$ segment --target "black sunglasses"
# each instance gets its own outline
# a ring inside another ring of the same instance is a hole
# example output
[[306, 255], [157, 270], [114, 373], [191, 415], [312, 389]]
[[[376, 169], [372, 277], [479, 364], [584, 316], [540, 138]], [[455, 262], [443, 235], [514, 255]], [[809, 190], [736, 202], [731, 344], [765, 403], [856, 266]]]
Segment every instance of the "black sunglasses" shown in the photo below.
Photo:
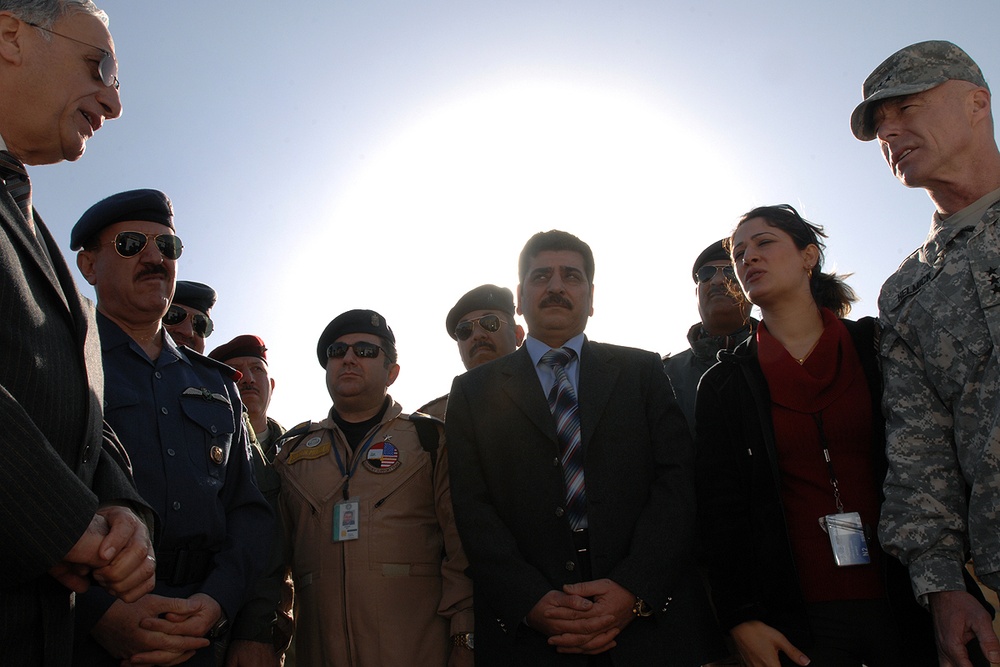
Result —
[[70, 40], [98, 50], [103, 54], [98, 66], [98, 70], [101, 80], [105, 86], [112, 86], [119, 91], [120, 85], [117, 77], [118, 69], [118, 64], [114, 55], [105, 49], [100, 47], [54, 31], [31, 22], [25, 22], [38, 29]]
[[456, 337], [459, 341], [464, 341], [471, 337], [473, 333], [475, 324], [478, 323], [485, 331], [493, 333], [499, 330], [504, 322], [499, 316], [491, 314], [479, 318], [475, 320], [468, 320], [460, 322], [456, 327], [454, 332]]
[[386, 351], [381, 346], [369, 342], [361, 341], [352, 344], [348, 344], [343, 342], [335, 342], [330, 344], [327, 348], [326, 352], [328, 358], [340, 359], [345, 357], [348, 349], [353, 349], [355, 356], [362, 358], [377, 358], [380, 351]]
[[117, 253], [122, 257], [129, 258], [142, 252], [150, 238], [154, 240], [155, 245], [163, 256], [168, 259], [175, 260], [181, 256], [183, 245], [180, 238], [171, 234], [148, 234], [132, 231], [119, 232], [112, 241], [100, 245], [113, 244]]
[[728, 264], [726, 265], [706, 265], [699, 268], [696, 272], [696, 283], [705, 283], [711, 281], [721, 269], [724, 279], [736, 282], [736, 275], [733, 266]]
[[[214, 324], [209, 316], [199, 313], [191, 314], [192, 328], [195, 334], [202, 338], [206, 338], [211, 335], [214, 329]], [[163, 324], [169, 326], [175, 326], [183, 322], [189, 315], [188, 311], [176, 305], [171, 305], [162, 319]]]

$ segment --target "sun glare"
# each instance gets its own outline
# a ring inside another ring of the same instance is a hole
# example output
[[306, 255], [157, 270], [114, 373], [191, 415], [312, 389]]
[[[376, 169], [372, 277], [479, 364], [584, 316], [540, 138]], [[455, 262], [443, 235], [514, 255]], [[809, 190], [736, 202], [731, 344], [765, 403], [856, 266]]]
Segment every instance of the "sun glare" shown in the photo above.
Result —
[[[362, 169], [345, 190], [330, 194], [328, 213], [318, 217], [310, 237], [318, 240], [289, 265], [280, 294], [302, 294], [298, 309], [314, 320], [297, 331], [320, 330], [333, 316], [349, 308], [366, 307], [382, 311], [397, 335], [403, 369], [393, 393], [410, 410], [448, 390], [452, 376], [463, 371], [454, 344], [444, 331], [444, 316], [462, 293], [485, 281], [516, 288], [516, 258], [525, 240], [536, 231], [558, 228], [577, 234], [594, 248], [597, 267], [594, 317], [587, 330], [592, 338], [667, 352], [682, 349], [687, 328], [697, 318], [689, 266], [702, 247], [724, 234], [749, 199], [714, 147], [718, 140], [659, 100], [636, 98], [635, 93], [540, 80], [513, 84], [440, 102], [372, 150]], [[317, 399], [316, 395], [293, 397], [290, 382], [278, 397], [300, 406]]]

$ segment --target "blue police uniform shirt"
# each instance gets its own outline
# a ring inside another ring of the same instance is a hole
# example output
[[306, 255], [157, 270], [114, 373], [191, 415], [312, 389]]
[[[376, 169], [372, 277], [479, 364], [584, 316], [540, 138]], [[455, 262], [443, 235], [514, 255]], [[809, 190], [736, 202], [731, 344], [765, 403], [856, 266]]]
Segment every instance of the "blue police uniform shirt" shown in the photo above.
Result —
[[183, 548], [216, 551], [207, 578], [199, 583], [172, 587], [158, 579], [155, 594], [184, 598], [201, 591], [216, 600], [231, 621], [264, 568], [274, 533], [273, 513], [255, 484], [249, 453], [249, 439], [243, 425], [241, 401], [234, 381], [222, 374], [223, 365], [186, 349], [178, 349], [165, 331], [161, 354], [152, 362], [139, 345], [111, 320], [98, 313], [105, 379], [105, 417], [130, 454], [138, 490], [156, 513], [160, 523], [155, 547], [158, 554]]

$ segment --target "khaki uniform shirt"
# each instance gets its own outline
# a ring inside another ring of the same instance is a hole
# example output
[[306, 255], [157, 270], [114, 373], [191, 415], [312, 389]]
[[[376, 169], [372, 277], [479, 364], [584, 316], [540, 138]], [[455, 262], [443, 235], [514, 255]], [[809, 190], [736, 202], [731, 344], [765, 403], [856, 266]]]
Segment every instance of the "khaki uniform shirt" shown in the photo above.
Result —
[[[297, 664], [349, 666], [390, 665], [445, 666], [451, 648], [449, 635], [473, 631], [472, 583], [464, 574], [468, 564], [454, 523], [445, 446], [440, 442], [433, 467], [430, 455], [422, 447], [414, 424], [393, 401], [380, 424], [352, 451], [333, 418], [309, 424], [307, 433], [283, 443], [274, 465], [282, 479], [281, 505], [287, 545], [290, 549], [298, 609], [295, 642]], [[346, 482], [349, 497], [358, 499], [359, 540], [333, 542], [334, 506], [344, 499]], [[334, 451], [350, 475], [349, 479], [342, 473]]]
[[446, 415], [448, 399], [448, 395], [437, 398], [418, 409], [418, 412], [430, 415], [444, 421]]
[[962, 570], [970, 547], [978, 576], [995, 591], [1000, 585], [1000, 354], [1000, 189], [945, 220], [936, 217], [924, 246], [906, 259], [884, 285], [878, 302], [883, 330], [880, 346], [885, 382], [883, 408], [886, 416], [888, 471], [880, 527], [882, 545], [908, 565], [915, 593], [919, 596], [938, 591], [965, 590]]

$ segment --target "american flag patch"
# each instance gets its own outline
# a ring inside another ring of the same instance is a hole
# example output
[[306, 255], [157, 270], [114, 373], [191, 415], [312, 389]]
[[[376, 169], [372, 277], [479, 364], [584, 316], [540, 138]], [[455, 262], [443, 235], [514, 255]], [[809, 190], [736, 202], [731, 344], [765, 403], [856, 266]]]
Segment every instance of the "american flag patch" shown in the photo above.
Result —
[[370, 449], [367, 454], [365, 463], [368, 468], [374, 472], [388, 472], [396, 468], [399, 464], [399, 456], [398, 449], [391, 443], [387, 441], [373, 445]]

